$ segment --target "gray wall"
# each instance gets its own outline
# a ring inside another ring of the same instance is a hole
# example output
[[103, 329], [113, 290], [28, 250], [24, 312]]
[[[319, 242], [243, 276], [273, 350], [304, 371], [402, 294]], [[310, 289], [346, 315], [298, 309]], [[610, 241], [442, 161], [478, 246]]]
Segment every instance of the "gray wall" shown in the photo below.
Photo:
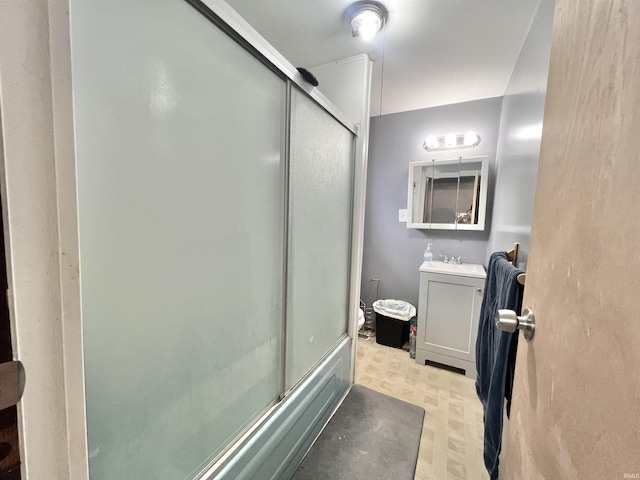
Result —
[[544, 110], [553, 22], [554, 4], [553, 0], [543, 0], [534, 18], [514, 70], [503, 101], [497, 159], [497, 169], [492, 228], [487, 251], [487, 257], [494, 251], [511, 249], [514, 242], [520, 242], [521, 246], [518, 263], [521, 268], [526, 269], [540, 148], [540, 136]]
[[[468, 256], [467, 263], [484, 263], [491, 218], [491, 205], [488, 205], [488, 220], [485, 232], [406, 229], [406, 224], [398, 222], [398, 210], [407, 207], [408, 171], [409, 162], [434, 158], [441, 159], [465, 156], [488, 155], [492, 172], [496, 154], [502, 98], [487, 99], [376, 117], [371, 119], [367, 189], [361, 298], [369, 305], [375, 298], [375, 283], [369, 291], [369, 279], [375, 278], [380, 279], [379, 298], [393, 298], [405, 300], [417, 307], [418, 299], [419, 268], [427, 243], [432, 243], [435, 259], [441, 254]], [[475, 130], [482, 138], [480, 145], [474, 149], [427, 153], [421, 145], [428, 134], [462, 133], [469, 130]], [[493, 183], [490, 178], [488, 199], [491, 204]]]

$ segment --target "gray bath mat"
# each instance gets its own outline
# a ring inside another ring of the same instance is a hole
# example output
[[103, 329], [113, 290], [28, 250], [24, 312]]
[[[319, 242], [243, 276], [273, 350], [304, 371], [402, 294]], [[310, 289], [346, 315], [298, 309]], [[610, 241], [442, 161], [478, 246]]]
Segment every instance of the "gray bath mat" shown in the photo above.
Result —
[[293, 476], [293, 480], [374, 480], [378, 479], [413, 480], [417, 461], [420, 439], [425, 411], [419, 407], [374, 391], [359, 385], [354, 385], [344, 401], [317, 440]]

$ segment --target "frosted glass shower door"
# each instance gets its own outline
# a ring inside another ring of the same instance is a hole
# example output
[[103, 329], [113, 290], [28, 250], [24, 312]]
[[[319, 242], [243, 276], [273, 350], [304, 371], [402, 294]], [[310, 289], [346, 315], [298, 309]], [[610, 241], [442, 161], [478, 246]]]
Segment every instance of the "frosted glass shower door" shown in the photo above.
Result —
[[282, 386], [284, 223], [284, 166], [283, 157], [285, 82], [184, 1], [101, 0], [70, 0], [81, 267], [81, 292], [85, 364], [86, 400], [90, 479], [95, 480], [189, 480], [215, 457], [254, 419], [278, 399]]
[[291, 388], [346, 334], [348, 322], [349, 270], [351, 231], [353, 153], [354, 135], [304, 94], [294, 89], [292, 93], [291, 107], [290, 187], [289, 192], [289, 244], [287, 294], [287, 338], [286, 387]]

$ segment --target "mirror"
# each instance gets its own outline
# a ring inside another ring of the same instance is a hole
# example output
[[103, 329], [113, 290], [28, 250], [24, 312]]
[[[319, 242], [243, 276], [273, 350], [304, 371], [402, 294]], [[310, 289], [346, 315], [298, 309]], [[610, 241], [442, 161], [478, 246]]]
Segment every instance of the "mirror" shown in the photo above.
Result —
[[409, 176], [408, 209], [411, 215], [407, 224], [408, 228], [433, 229], [484, 230], [488, 177], [488, 156], [415, 162], [410, 163]]

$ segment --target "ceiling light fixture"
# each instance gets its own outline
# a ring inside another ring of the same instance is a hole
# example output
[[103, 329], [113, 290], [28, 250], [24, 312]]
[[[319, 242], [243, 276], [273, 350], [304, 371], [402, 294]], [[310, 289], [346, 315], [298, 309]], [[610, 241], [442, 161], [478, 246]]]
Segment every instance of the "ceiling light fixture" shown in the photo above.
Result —
[[449, 133], [446, 135], [437, 136], [433, 135], [428, 135], [423, 145], [423, 148], [428, 151], [433, 151], [466, 148], [471, 148], [477, 146], [481, 140], [480, 136], [475, 131], [469, 131], [464, 134], [459, 134]]
[[353, 37], [359, 37], [366, 41], [370, 41], [375, 35], [379, 31], [384, 27], [387, 12], [383, 5], [377, 2], [361, 1], [353, 4], [349, 7], [348, 11]]

